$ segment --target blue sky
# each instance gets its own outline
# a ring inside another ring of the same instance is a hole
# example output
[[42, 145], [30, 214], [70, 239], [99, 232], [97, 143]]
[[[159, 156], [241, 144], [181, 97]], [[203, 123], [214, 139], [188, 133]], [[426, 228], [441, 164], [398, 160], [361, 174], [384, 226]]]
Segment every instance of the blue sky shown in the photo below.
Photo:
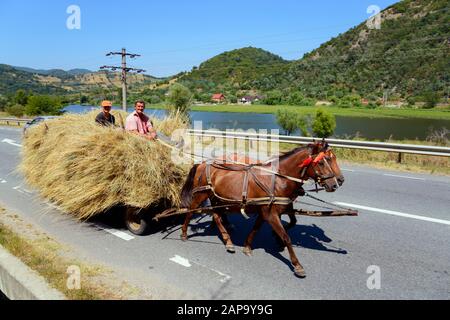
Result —
[[[159, 1], [129, 0], [125, 1], [87, 0], [32, 0], [0, 0], [0, 63], [37, 68], [59, 68], [63, 69], [82, 68], [97, 70], [100, 65], [121, 63], [119, 57], [106, 57], [105, 53], [126, 47], [129, 52], [140, 53], [142, 57], [130, 61], [130, 65], [146, 69], [148, 74], [166, 76], [189, 70], [203, 61], [221, 52], [248, 46], [259, 47], [279, 55], [286, 59], [298, 59], [324, 42], [369, 18], [367, 8], [371, 5], [376, 5], [383, 9], [398, 1], [388, 0], [347, 0], [343, 1], [327, 0], [308, 1], [292, 0], [229, 0], [225, 1], [203, 0], [171, 0]], [[70, 5], [78, 5], [81, 11], [81, 30], [70, 30], [65, 26], [69, 14], [65, 12]]]

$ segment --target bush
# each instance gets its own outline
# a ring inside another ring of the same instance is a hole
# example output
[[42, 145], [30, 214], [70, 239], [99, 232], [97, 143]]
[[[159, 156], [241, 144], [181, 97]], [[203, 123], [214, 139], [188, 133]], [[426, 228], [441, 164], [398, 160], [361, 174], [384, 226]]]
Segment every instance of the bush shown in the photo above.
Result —
[[192, 94], [188, 88], [180, 84], [176, 83], [170, 87], [168, 94], [167, 100], [169, 103], [169, 110], [172, 112], [178, 111], [184, 114], [188, 113], [192, 98]]
[[416, 100], [415, 97], [411, 96], [407, 97], [406, 99], [408, 106], [413, 106], [416, 104]]
[[434, 108], [439, 101], [439, 97], [437, 93], [431, 91], [424, 93], [424, 100], [425, 104], [424, 104], [423, 108], [429, 109]]
[[283, 93], [279, 90], [275, 90], [267, 92], [266, 98], [264, 99], [264, 103], [268, 105], [279, 105], [283, 103], [284, 101], [283, 97]]
[[228, 101], [231, 103], [236, 103], [238, 102], [238, 98], [234, 95], [229, 95], [228, 97]]
[[336, 127], [336, 123], [334, 115], [322, 109], [318, 109], [320, 110], [317, 110], [315, 118], [312, 125], [313, 133], [318, 137], [322, 138], [326, 138], [332, 135], [333, 134]]
[[25, 107], [24, 106], [19, 104], [17, 104], [10, 106], [6, 107], [5, 111], [11, 115], [15, 117], [21, 117], [23, 116], [25, 111]]
[[288, 104], [291, 105], [303, 105], [303, 102], [305, 98], [300, 92], [293, 92], [289, 95], [288, 100]]
[[62, 105], [61, 101], [59, 97], [55, 97], [44, 95], [37, 95], [35, 96], [31, 96], [28, 98], [28, 102], [25, 108], [25, 113], [32, 116], [35, 115], [57, 115], [61, 113]]
[[156, 104], [161, 103], [162, 100], [161, 99], [158, 95], [152, 95], [148, 100], [150, 104]]
[[361, 98], [359, 95], [346, 95], [339, 101], [338, 106], [342, 108], [358, 107], [362, 107]]

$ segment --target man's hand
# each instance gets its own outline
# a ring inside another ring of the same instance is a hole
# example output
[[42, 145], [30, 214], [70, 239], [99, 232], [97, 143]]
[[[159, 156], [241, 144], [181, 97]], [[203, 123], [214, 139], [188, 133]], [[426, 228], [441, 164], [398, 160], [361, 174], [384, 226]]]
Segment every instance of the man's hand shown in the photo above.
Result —
[[157, 135], [157, 133], [155, 129], [150, 129], [148, 136], [149, 134], [149, 138], [150, 136], [152, 140], [155, 139], [156, 139]]

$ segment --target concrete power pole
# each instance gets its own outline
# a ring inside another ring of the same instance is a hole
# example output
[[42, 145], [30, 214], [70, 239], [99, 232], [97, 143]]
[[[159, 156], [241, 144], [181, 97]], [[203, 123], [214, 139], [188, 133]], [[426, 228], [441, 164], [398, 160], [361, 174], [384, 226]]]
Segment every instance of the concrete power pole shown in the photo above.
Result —
[[146, 71], [142, 69], [131, 68], [127, 67], [126, 61], [126, 57], [130, 55], [130, 58], [140, 57], [140, 55], [139, 54], [135, 54], [127, 53], [125, 48], [123, 48], [121, 52], [110, 52], [106, 54], [106, 56], [117, 55], [121, 55], [122, 59], [122, 62], [121, 67], [113, 66], [101, 66], [100, 69], [111, 69], [112, 71], [116, 71], [117, 69], [121, 69], [122, 73], [121, 77], [122, 87], [122, 108], [125, 112], [126, 111], [127, 107], [127, 72], [134, 72], [141, 73]]

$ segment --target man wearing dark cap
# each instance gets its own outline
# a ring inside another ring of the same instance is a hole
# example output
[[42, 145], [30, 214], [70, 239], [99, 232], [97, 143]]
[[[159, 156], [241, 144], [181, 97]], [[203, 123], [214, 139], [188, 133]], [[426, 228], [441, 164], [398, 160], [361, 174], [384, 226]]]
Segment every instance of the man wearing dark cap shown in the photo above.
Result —
[[95, 121], [99, 124], [104, 126], [115, 125], [115, 118], [110, 112], [112, 105], [111, 101], [104, 100], [101, 104], [102, 110], [96, 117]]

